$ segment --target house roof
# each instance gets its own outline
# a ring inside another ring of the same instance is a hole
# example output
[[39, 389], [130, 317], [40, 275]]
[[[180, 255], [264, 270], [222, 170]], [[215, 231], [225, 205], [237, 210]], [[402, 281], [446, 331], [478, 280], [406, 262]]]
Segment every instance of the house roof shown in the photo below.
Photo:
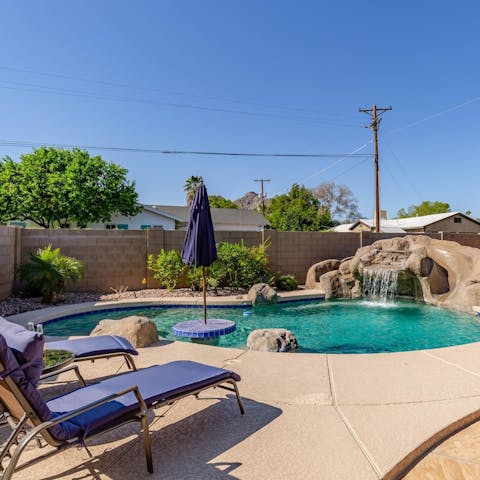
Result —
[[[395, 232], [392, 230], [383, 230], [387, 228], [392, 229], [394, 228], [401, 229], [397, 232], [410, 230], [424, 228], [429, 225], [433, 224], [450, 217], [459, 215], [468, 219], [476, 223], [480, 223], [475, 220], [459, 212], [448, 212], [444, 213], [434, 214], [429, 215], [387, 220], [381, 220], [381, 231], [385, 231]], [[361, 219], [351, 226], [352, 230], [358, 223], [362, 223], [372, 228], [375, 226], [374, 219]]]
[[[239, 209], [231, 208], [211, 208], [212, 220], [214, 224], [235, 225], [242, 226], [266, 226], [270, 224], [266, 218], [258, 212], [254, 210]], [[186, 206], [156, 205], [144, 205], [144, 208], [153, 211], [165, 212], [172, 217], [176, 217], [176, 220], [183, 222], [187, 222], [189, 217], [189, 212], [190, 208]]]
[[406, 230], [418, 228], [422, 228], [440, 221], [450, 217], [459, 215], [468, 219], [476, 223], [478, 223], [477, 221], [459, 212], [448, 212], [444, 213], [404, 218], [392, 220], [387, 220], [389, 223], [389, 225], [393, 225], [400, 226]]
[[[380, 231], [384, 233], [406, 233], [406, 230], [399, 225], [392, 224], [388, 223], [392, 221], [389, 220], [381, 220], [380, 225]], [[351, 225], [349, 230], [353, 230], [359, 223], [363, 223], [370, 228], [374, 228], [375, 224], [374, 219], [361, 219]]]
[[332, 228], [333, 231], [338, 232], [349, 232], [354, 223], [350, 223], [346, 224], [341, 224], [336, 226]]
[[151, 213], [157, 214], [171, 219], [179, 222], [183, 221], [181, 218], [175, 215], [170, 212], [163, 210], [159, 208], [154, 208], [153, 206], [147, 205], [142, 205], [142, 208], [147, 211]]

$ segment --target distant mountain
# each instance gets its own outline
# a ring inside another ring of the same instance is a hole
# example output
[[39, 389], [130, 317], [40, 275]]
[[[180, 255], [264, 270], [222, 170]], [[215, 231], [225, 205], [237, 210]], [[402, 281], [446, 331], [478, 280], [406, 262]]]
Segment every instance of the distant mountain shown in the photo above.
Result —
[[241, 209], [253, 210], [257, 210], [260, 205], [261, 201], [260, 195], [256, 193], [251, 191], [246, 193], [245, 195], [238, 199], [234, 201]]

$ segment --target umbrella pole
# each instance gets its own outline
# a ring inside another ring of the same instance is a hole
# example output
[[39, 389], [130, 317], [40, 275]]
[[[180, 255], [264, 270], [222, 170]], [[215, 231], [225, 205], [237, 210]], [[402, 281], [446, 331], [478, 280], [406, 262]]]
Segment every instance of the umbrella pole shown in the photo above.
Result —
[[203, 272], [202, 271], [203, 283], [203, 311], [204, 323], [206, 326], [207, 322], [207, 314], [206, 295], [206, 287], [207, 289], [206, 282], [206, 273], [205, 266], [202, 266]]

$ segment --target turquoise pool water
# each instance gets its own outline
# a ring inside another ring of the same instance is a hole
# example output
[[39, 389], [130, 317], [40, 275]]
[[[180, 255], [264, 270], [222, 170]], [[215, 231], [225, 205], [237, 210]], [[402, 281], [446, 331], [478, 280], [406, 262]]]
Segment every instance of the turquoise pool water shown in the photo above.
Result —
[[[252, 308], [208, 308], [209, 318], [224, 318], [236, 321], [237, 331], [221, 338], [215, 343], [220, 346], [246, 348], [246, 340], [249, 333], [256, 328], [287, 328], [296, 335], [302, 352], [353, 353], [392, 352], [443, 347], [480, 341], [480, 317], [416, 303], [404, 301], [384, 304], [361, 301], [324, 301], [320, 302], [295, 302], [278, 305]], [[171, 329], [174, 324], [184, 320], [201, 318], [202, 310], [198, 308], [155, 307], [109, 312], [91, 313], [47, 323], [44, 328], [46, 335], [87, 335], [102, 318], [118, 319], [130, 315], [140, 315], [150, 317], [156, 324], [160, 336], [170, 340], [191, 341], [173, 336]]]

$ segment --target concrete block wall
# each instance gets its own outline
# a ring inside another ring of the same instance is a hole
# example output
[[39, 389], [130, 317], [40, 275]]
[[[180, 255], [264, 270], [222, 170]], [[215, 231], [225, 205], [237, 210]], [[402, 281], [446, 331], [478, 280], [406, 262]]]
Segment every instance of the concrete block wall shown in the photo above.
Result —
[[0, 226], [0, 300], [1, 300], [7, 297], [11, 294], [14, 284], [15, 274], [15, 269], [17, 257], [17, 229], [13, 227], [4, 227]]
[[480, 248], [480, 234], [475, 234], [455, 233], [451, 233], [443, 232], [443, 240], [455, 241], [463, 245], [476, 248]]
[[[50, 244], [55, 248], [59, 247], [64, 254], [75, 257], [84, 263], [85, 273], [84, 278], [70, 288], [80, 291], [94, 291], [109, 292], [126, 285], [131, 290], [136, 290], [144, 287], [142, 280], [147, 277], [147, 288], [158, 288], [158, 283], [147, 269], [147, 254], [158, 254], [162, 248], [181, 250], [185, 234], [183, 231], [143, 230], [60, 230], [22, 229], [11, 227], [0, 227], [0, 299], [7, 297], [14, 287], [14, 275], [15, 265], [28, 260], [30, 253]], [[396, 234], [366, 232], [348, 233], [324, 232], [279, 232], [266, 230], [265, 238], [270, 240], [270, 246], [267, 252], [271, 269], [282, 274], [293, 274], [300, 284], [304, 283], [307, 270], [313, 264], [326, 259], [335, 258], [341, 259], [354, 255], [359, 247], [372, 244], [376, 240], [401, 236]], [[215, 233], [217, 242], [229, 242], [236, 243], [242, 241], [248, 246], [258, 245], [261, 241], [261, 232], [220, 231]], [[480, 248], [480, 234], [459, 234], [443, 233], [443, 239], [456, 241], [464, 245]], [[432, 237], [441, 239], [441, 234], [428, 234]]]
[[147, 243], [146, 239], [147, 231], [109, 230], [60, 230], [26, 229], [22, 231], [21, 262], [28, 261], [29, 254], [40, 248], [50, 245], [54, 248], [60, 248], [63, 254], [74, 257], [83, 262], [84, 266], [84, 276], [79, 282], [75, 283], [74, 289], [80, 291], [95, 291], [110, 292], [123, 286], [128, 286], [130, 290], [142, 289], [142, 280], [146, 274]]
[[271, 246], [268, 251], [269, 259], [269, 264], [271, 269], [282, 274], [289, 274], [294, 275], [299, 283], [303, 284], [308, 270], [313, 264], [323, 260], [335, 258], [342, 259], [346, 257], [354, 255], [359, 246], [359, 233], [313, 232], [286, 232], [268, 231], [265, 235], [271, 239]]

